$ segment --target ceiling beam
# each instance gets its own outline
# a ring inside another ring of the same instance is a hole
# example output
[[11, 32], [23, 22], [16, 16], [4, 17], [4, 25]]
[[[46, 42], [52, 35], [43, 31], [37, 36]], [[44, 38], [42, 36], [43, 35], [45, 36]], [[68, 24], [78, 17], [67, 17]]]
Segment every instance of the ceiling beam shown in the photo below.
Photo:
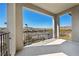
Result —
[[74, 8], [79, 7], [79, 3], [78, 5], [76, 5], [72, 7], [61, 12], [56, 15], [61, 15], [67, 12], [71, 12]]
[[38, 11], [48, 15], [52, 16], [56, 15], [54, 13], [50, 12], [47, 10], [41, 8], [31, 3], [23, 3], [22, 5], [25, 7]]

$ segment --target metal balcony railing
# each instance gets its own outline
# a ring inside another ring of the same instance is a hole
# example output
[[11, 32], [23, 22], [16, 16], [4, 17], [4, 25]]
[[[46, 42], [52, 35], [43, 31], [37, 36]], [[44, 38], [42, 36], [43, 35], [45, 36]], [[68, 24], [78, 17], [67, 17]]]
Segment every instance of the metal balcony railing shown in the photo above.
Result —
[[9, 33], [6, 33], [0, 32], [0, 55], [3, 56], [8, 56], [9, 54], [9, 50], [10, 52], [9, 47]]
[[52, 36], [52, 33], [47, 33], [43, 32], [45, 33], [41, 32], [26, 32], [22, 33], [24, 34], [24, 44], [25, 46], [28, 45], [42, 41], [52, 38], [53, 34]]

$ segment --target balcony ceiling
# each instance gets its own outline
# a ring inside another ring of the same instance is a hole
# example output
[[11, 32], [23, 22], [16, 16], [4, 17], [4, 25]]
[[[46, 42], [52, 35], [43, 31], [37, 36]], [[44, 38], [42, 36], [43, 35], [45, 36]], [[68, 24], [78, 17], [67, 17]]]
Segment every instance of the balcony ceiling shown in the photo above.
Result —
[[75, 6], [79, 4], [77, 3], [32, 3], [35, 5], [41, 8], [51, 12], [55, 14], [59, 13], [70, 8]]

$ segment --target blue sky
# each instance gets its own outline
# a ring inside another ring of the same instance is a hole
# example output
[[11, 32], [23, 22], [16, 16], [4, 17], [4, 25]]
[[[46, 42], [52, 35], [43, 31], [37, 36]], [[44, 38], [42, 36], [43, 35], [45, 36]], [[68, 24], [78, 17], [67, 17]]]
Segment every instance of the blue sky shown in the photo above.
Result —
[[7, 12], [7, 5], [5, 4], [1, 4], [0, 2], [0, 27], [5, 27], [7, 26], [3, 23], [7, 21], [6, 19], [8, 18], [6, 18]]
[[[51, 28], [52, 26], [52, 17], [38, 13], [24, 8], [22, 12], [24, 13], [22, 13], [23, 17], [23, 24], [25, 27], [25, 24], [28, 24], [29, 27], [40, 28]], [[0, 27], [4, 27], [7, 26], [3, 23], [7, 21], [6, 19], [8, 18], [6, 18], [7, 14], [7, 5], [5, 4], [1, 4], [0, 2]], [[66, 14], [60, 17], [60, 25], [63, 26], [70, 26], [71, 24], [71, 16], [70, 16], [67, 14]]]
[[31, 27], [44, 28], [51, 28], [52, 26], [52, 19], [51, 21], [52, 17], [45, 15], [44, 15], [40, 13], [35, 12], [31, 10], [24, 8], [23, 11], [23, 21], [24, 19], [23, 24], [29, 24], [27, 25]]
[[60, 26], [72, 26], [72, 16], [71, 16], [66, 13], [67, 14], [65, 14], [61, 16], [60, 17]]

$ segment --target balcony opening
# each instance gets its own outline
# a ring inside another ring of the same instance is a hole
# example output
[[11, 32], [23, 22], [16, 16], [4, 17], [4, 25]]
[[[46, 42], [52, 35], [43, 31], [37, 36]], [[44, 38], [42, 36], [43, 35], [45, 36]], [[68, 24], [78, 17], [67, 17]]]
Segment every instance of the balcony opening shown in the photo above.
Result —
[[4, 32], [7, 31], [7, 4], [3, 3], [0, 3], [0, 32]]
[[[35, 43], [40, 42], [44, 43], [44, 41], [49, 40], [48, 42], [52, 39], [53, 35], [53, 23], [54, 25], [53, 21], [52, 16], [47, 15], [42, 13], [35, 10], [34, 10], [27, 8], [23, 7], [22, 11], [23, 21], [23, 27], [24, 35], [23, 33], [24, 39], [24, 44], [25, 46], [28, 45]], [[46, 43], [47, 43], [47, 42], [46, 41]]]
[[71, 14], [67, 13], [61, 16], [60, 17], [60, 38], [62, 39], [69, 40], [73, 39], [71, 38], [72, 36], [72, 18]]
[[5, 3], [0, 3], [0, 56], [8, 56], [9, 54], [9, 34], [7, 28], [7, 4]]

